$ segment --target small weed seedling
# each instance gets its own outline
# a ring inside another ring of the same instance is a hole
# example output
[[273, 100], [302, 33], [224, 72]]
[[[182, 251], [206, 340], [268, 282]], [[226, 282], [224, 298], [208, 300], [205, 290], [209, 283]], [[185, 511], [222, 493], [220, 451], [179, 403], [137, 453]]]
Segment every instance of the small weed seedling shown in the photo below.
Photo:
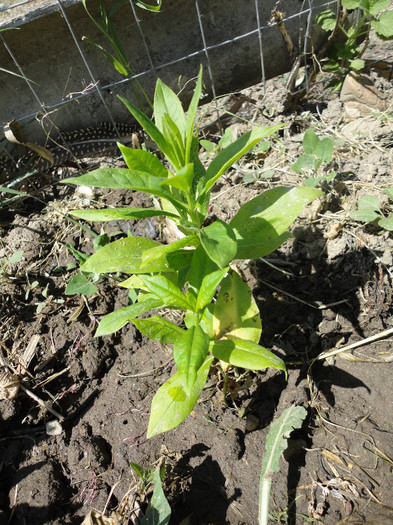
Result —
[[[350, 212], [350, 217], [355, 220], [366, 223], [372, 223], [387, 231], [393, 231], [393, 214], [391, 213], [387, 216], [385, 216], [381, 208], [381, 204], [379, 198], [374, 195], [366, 195], [359, 198], [358, 205], [358, 209]], [[393, 201], [393, 188], [389, 188], [383, 191], [389, 198], [389, 199]]]
[[321, 183], [325, 184], [333, 180], [337, 174], [333, 169], [325, 176], [317, 176], [317, 172], [323, 163], [327, 165], [331, 162], [334, 149], [333, 141], [330, 138], [326, 137], [320, 139], [312, 129], [306, 129], [303, 140], [303, 146], [304, 154], [299, 157], [295, 163], [291, 165], [292, 170], [299, 174], [307, 176], [304, 182], [307, 187], [314, 187]]
[[[148, 438], [176, 427], [189, 415], [196, 403], [206, 382], [211, 364], [214, 358], [238, 367], [256, 370], [272, 367], [285, 371], [285, 362], [259, 344], [261, 333], [261, 321], [258, 308], [249, 287], [230, 266], [232, 260], [263, 257], [276, 249], [291, 236], [287, 230], [304, 206], [320, 195], [321, 191], [307, 187], [279, 187], [268, 190], [242, 206], [229, 223], [218, 219], [208, 224], [210, 192], [215, 183], [233, 164], [264, 138], [275, 133], [282, 126], [256, 127], [217, 153], [206, 169], [199, 160], [198, 131], [195, 127], [195, 116], [202, 89], [202, 69], [186, 115], [183, 110], [180, 100], [160, 79], [157, 83], [154, 100], [154, 122], [127, 100], [120, 98], [134, 117], [154, 141], [168, 162], [166, 166], [151, 152], [119, 145], [128, 169], [100, 169], [64, 182], [97, 187], [121, 188], [149, 193], [161, 200], [161, 209], [132, 208], [72, 211], [73, 216], [91, 221], [132, 220], [155, 216], [164, 216], [174, 221], [183, 237], [168, 245], [146, 238], [129, 236], [103, 246], [81, 266], [82, 272], [132, 275], [119, 285], [138, 292], [138, 299], [131, 305], [108, 314], [100, 322], [95, 336], [101, 336], [113, 333], [132, 321], [142, 333], [165, 344], [172, 344], [177, 372], [158, 390], [153, 398], [147, 434]], [[141, 319], [141, 315], [156, 308], [181, 310], [184, 314], [184, 326], [180, 327], [159, 315]]]
[[351, 71], [359, 71], [363, 69], [365, 65], [365, 61], [361, 58], [369, 44], [369, 35], [371, 28], [375, 29], [376, 33], [381, 39], [386, 40], [393, 38], [393, 11], [385, 10], [381, 12], [380, 11], [390, 6], [390, 0], [342, 0], [341, 5], [344, 10], [351, 10], [358, 9], [359, 15], [355, 24], [345, 28], [346, 11], [337, 18], [335, 13], [329, 9], [322, 11], [317, 17], [317, 21], [325, 31], [338, 31], [342, 33], [343, 37], [332, 46], [328, 55], [329, 59], [324, 68], [328, 72], [334, 73], [334, 77], [330, 83], [333, 91], [340, 89], [347, 73]]

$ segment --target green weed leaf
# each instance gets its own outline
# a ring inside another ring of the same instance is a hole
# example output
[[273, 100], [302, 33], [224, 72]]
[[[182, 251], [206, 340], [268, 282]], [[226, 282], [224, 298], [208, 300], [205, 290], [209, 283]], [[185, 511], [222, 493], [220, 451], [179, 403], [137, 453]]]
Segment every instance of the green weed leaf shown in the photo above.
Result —
[[284, 187], [278, 187], [267, 191], [243, 205], [229, 224], [235, 232], [238, 247], [236, 257], [242, 259], [263, 257], [277, 248], [292, 235], [284, 233], [304, 207], [317, 197], [323, 194], [320, 190], [303, 187], [288, 188]]
[[198, 370], [196, 379], [189, 395], [184, 391], [183, 384], [178, 372], [171, 377], [167, 382], [162, 385], [155, 395], [152, 401], [149, 423], [147, 433], [147, 438], [151, 438], [155, 435], [168, 431], [178, 426], [191, 412], [195, 405], [206, 382], [207, 377], [213, 357], [209, 356]]
[[82, 271], [90, 273], [111, 273], [122, 272], [131, 274], [134, 273], [140, 274], [141, 273], [177, 271], [188, 265], [192, 257], [192, 253], [184, 251], [180, 251], [172, 253], [155, 260], [141, 268], [142, 260], [142, 254], [149, 249], [160, 245], [160, 243], [143, 237], [128, 237], [116, 241], [103, 247], [89, 258], [81, 268]]
[[182, 292], [175, 284], [166, 277], [162, 275], [140, 275], [141, 279], [149, 290], [158, 297], [160, 298], [162, 302], [166, 307], [177, 308], [184, 310], [192, 309], [191, 306]]
[[94, 294], [98, 291], [97, 287], [92, 283], [90, 281], [87, 277], [80, 273], [73, 276], [69, 282], [64, 293], [68, 296], [76, 295], [77, 294], [81, 294], [87, 296]]
[[377, 196], [371, 195], [366, 195], [359, 198], [358, 205], [358, 210], [351, 211], [349, 215], [352, 219], [367, 223], [380, 219], [382, 215], [380, 209], [380, 202]]
[[175, 176], [170, 177], [160, 184], [165, 185], [171, 186], [185, 192], [189, 193], [191, 190], [194, 177], [194, 164], [190, 163], [185, 166], [177, 172]]
[[202, 246], [198, 246], [194, 252], [188, 277], [188, 284], [187, 299], [194, 305], [196, 304], [196, 300], [203, 280], [206, 275], [208, 275], [217, 270], [217, 266], [207, 255]]
[[375, 30], [378, 36], [383, 39], [391, 39], [393, 36], [393, 11], [383, 11], [377, 20], [372, 20], [371, 23], [372, 26]]
[[388, 231], [393, 231], [393, 217], [386, 218], [384, 217], [378, 220], [378, 226], [379, 226], [385, 230]]
[[138, 329], [138, 330], [151, 339], [154, 340], [158, 339], [163, 344], [174, 344], [179, 337], [185, 334], [185, 331], [176, 325], [157, 315], [147, 319], [133, 319], [133, 322]]
[[269, 501], [272, 473], [279, 471], [279, 460], [282, 454], [287, 447], [287, 440], [293, 429], [300, 428], [307, 415], [306, 409], [300, 406], [296, 407], [292, 405], [283, 412], [279, 419], [273, 422], [269, 431], [266, 442], [266, 451], [263, 457], [260, 479], [259, 502], [259, 525], [267, 525], [268, 521]]
[[275, 368], [286, 372], [285, 363], [277, 356], [265, 348], [251, 341], [240, 339], [224, 339], [220, 340], [211, 341], [209, 351], [217, 358], [232, 365], [253, 370], [262, 370], [269, 367]]
[[149, 294], [144, 296], [144, 300], [130, 306], [117, 310], [103, 317], [96, 331], [95, 337], [111, 334], [119, 330], [128, 323], [128, 322], [142, 314], [154, 308], [156, 308], [162, 305], [162, 301], [158, 298], [151, 294]]
[[273, 134], [284, 125], [281, 124], [269, 127], [261, 127], [255, 128], [251, 131], [245, 134], [221, 151], [210, 164], [206, 172], [204, 183], [203, 193], [210, 190], [210, 189], [215, 183], [227, 170], [231, 166], [261, 140], [266, 137]]
[[236, 237], [231, 227], [226, 223], [220, 220], [218, 220], [200, 231], [200, 242], [209, 257], [221, 268], [227, 266], [235, 257], [237, 249]]
[[[194, 134], [194, 125], [196, 113], [201, 94], [202, 88], [202, 73], [203, 71], [201, 66], [199, 71], [198, 78], [194, 92], [188, 110], [186, 118], [186, 124], [185, 131], [186, 135], [185, 156], [185, 163], [189, 163], [191, 160], [191, 153], [192, 145]], [[198, 141], [196, 138], [196, 144]]]
[[374, 16], [377, 15], [380, 10], [387, 8], [390, 4], [390, 0], [368, 0], [365, 5], [369, 4], [369, 13]]
[[324, 162], [328, 163], [331, 161], [334, 149], [333, 141], [329, 138], [326, 137], [321, 139], [315, 147], [315, 154], [318, 158]]
[[150, 249], [145, 251], [142, 256], [142, 268], [146, 265], [150, 264], [154, 261], [178, 250], [186, 246], [194, 246], [199, 243], [198, 239], [196, 235], [190, 235], [182, 238], [170, 244], [166, 245], [161, 244]]
[[311, 171], [315, 171], [316, 169], [316, 157], [313, 155], [308, 154], [304, 155], [301, 155], [294, 164], [291, 165], [292, 170], [296, 173], [300, 174], [301, 173], [305, 170]]
[[336, 17], [335, 13], [331, 10], [327, 9], [322, 11], [317, 15], [316, 20], [319, 25], [326, 31], [333, 31], [336, 25]]
[[190, 395], [194, 384], [197, 379], [197, 373], [207, 357], [209, 346], [209, 338], [199, 325], [194, 325], [187, 330], [184, 334], [175, 341], [173, 350], [174, 358], [178, 371], [179, 378], [181, 381], [186, 395]]
[[179, 216], [173, 213], [158, 209], [134, 208], [109, 208], [105, 209], [101, 209], [97, 210], [93, 209], [81, 210], [73, 210], [68, 213], [78, 218], [84, 219], [90, 222], [104, 222], [116, 220], [135, 220], [157, 216], [167, 216], [173, 218], [179, 218]]
[[218, 286], [229, 270], [229, 267], [224, 268], [224, 269], [216, 271], [204, 276], [202, 281], [196, 302], [195, 310], [199, 311], [202, 310], [205, 306], [211, 302], [216, 292]]
[[259, 310], [253, 297], [250, 288], [242, 280], [236, 272], [231, 272], [221, 281], [221, 286], [213, 312], [213, 330], [215, 339], [228, 338], [235, 338], [248, 340], [258, 344], [262, 331]]
[[153, 479], [154, 487], [153, 494], [146, 510], [145, 514], [141, 520], [141, 525], [168, 525], [171, 514], [171, 509], [163, 491], [161, 483], [160, 471], [160, 467], [156, 467]]
[[320, 140], [314, 131], [310, 129], [307, 129], [304, 134], [303, 141], [302, 141], [304, 152], [307, 154], [315, 154], [315, 151], [316, 147]]
[[165, 129], [164, 122], [168, 116], [180, 134], [182, 141], [183, 149], [185, 145], [186, 121], [184, 111], [181, 102], [174, 92], [165, 84], [159, 79], [158, 80], [156, 86], [154, 100], [154, 118], [157, 128], [165, 135]]
[[136, 149], [128, 147], [118, 142], [118, 146], [127, 165], [130, 170], [148, 173], [154, 176], [165, 178], [168, 176], [168, 171], [157, 157], [153, 154], [147, 151], [140, 149]]

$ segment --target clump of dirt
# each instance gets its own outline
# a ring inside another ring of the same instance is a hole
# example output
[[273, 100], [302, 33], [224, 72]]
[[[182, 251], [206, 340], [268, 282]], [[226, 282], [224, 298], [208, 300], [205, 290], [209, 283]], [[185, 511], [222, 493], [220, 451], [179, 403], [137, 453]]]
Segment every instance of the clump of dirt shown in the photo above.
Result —
[[[292, 228], [293, 238], [263, 260], [238, 263], [256, 296], [263, 320], [262, 344], [287, 361], [289, 377], [271, 370], [243, 375], [231, 371], [225, 400], [222, 372], [214, 368], [195, 410], [176, 430], [145, 440], [150, 404], [155, 391], [174, 371], [171, 349], [148, 340], [130, 324], [114, 335], [94, 339], [95, 327], [104, 314], [128, 304], [127, 293], [109, 279], [98, 282], [98, 292], [87, 298], [63, 295], [73, 270], [66, 269], [75, 260], [65, 244], [92, 254], [92, 237], [63, 217], [72, 208], [104, 205], [150, 207], [150, 198], [140, 194], [98, 190], [92, 195], [80, 195], [64, 186], [41, 193], [45, 206], [30, 199], [8, 209], [2, 229], [1, 259], [8, 260], [16, 250], [24, 251], [19, 263], [4, 264], [1, 280], [1, 364], [11, 366], [21, 379], [18, 396], [0, 401], [2, 428], [0, 459], [3, 473], [0, 482], [1, 520], [14, 524], [79, 524], [92, 507], [102, 512], [123, 511], [123, 523], [132, 523], [142, 497], [129, 462], [136, 462], [146, 468], [165, 461], [167, 468], [163, 486], [172, 508], [172, 524], [256, 524], [258, 508], [258, 483], [264, 446], [271, 421], [292, 403], [306, 406], [309, 415], [302, 428], [292, 434], [279, 473], [273, 477], [270, 512], [276, 521], [296, 523], [313, 520], [318, 523], [393, 523], [391, 504], [393, 426], [389, 410], [393, 388], [391, 336], [393, 329], [392, 291], [393, 243], [390, 233], [352, 220], [349, 215], [362, 194], [378, 194], [391, 185], [392, 165], [392, 115], [370, 115], [349, 121], [339, 97], [317, 85], [308, 102], [290, 116], [279, 111], [285, 92], [279, 80], [273, 80], [264, 97], [262, 85], [247, 90], [241, 116], [263, 125], [284, 122], [288, 124], [269, 152], [253, 153], [231, 170], [212, 195], [212, 214], [228, 220], [241, 204], [270, 187], [303, 184], [303, 178], [291, 170], [291, 165], [302, 152], [303, 130], [311, 128], [321, 136], [330, 136], [336, 143], [333, 166], [337, 174], [317, 203], [305, 209]], [[164, 241], [163, 224], [154, 219], [109, 224], [106, 232], [115, 235], [141, 235]], [[47, 434], [46, 422], [60, 418], [61, 428], [57, 435]], [[386, 97], [393, 99], [392, 84], [380, 81]], [[319, 360], [322, 352], [349, 348]], [[233, 135], [248, 127], [234, 122]], [[387, 198], [381, 203], [386, 214], [392, 209]]]

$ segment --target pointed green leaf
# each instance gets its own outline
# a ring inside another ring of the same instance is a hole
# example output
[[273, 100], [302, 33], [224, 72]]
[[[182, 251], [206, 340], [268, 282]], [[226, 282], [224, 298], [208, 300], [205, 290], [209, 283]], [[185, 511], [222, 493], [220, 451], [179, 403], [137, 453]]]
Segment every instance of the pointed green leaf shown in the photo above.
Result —
[[223, 339], [211, 341], [209, 350], [216, 358], [236, 366], [253, 370], [262, 370], [269, 367], [275, 368], [286, 372], [285, 363], [277, 356], [265, 348], [251, 341], [240, 339]]
[[202, 88], [202, 74], [203, 70], [201, 64], [196, 86], [194, 90], [193, 96], [189, 106], [186, 118], [186, 135], [185, 158], [186, 163], [190, 162], [191, 158], [191, 149], [194, 131], [194, 125], [196, 113], [198, 106], [201, 94]]
[[130, 170], [149, 173], [154, 176], [166, 178], [168, 175], [168, 171], [157, 157], [153, 153], [140, 149], [136, 149], [128, 147], [118, 142], [118, 146], [127, 165]]
[[147, 319], [134, 319], [133, 322], [136, 326], [138, 330], [148, 337], [153, 340], [158, 339], [163, 344], [174, 344], [179, 337], [185, 334], [185, 331], [176, 325], [157, 315]]
[[202, 246], [198, 246], [193, 253], [191, 264], [188, 277], [188, 284], [187, 299], [194, 305], [196, 304], [196, 300], [204, 277], [209, 274], [217, 270], [217, 266], [207, 255]]
[[184, 147], [184, 143], [186, 127], [186, 121], [183, 108], [179, 99], [173, 91], [159, 79], [158, 80], [156, 86], [154, 100], [154, 117], [156, 126], [165, 136], [164, 129], [165, 116], [169, 116], [171, 120], [180, 133], [183, 143], [183, 149]]
[[196, 403], [205, 384], [213, 357], [209, 355], [198, 371], [196, 380], [189, 395], [185, 393], [179, 373], [174, 374], [164, 385], [162, 385], [155, 395], [152, 402], [149, 423], [147, 433], [147, 438], [151, 438], [155, 435], [168, 431], [176, 427], [190, 414]]
[[255, 128], [251, 131], [245, 134], [219, 153], [210, 164], [205, 177], [205, 185], [203, 193], [210, 190], [210, 189], [215, 183], [226, 171], [230, 167], [262, 139], [278, 131], [284, 124], [279, 124], [274, 126], [264, 128], [262, 127]]
[[221, 269], [226, 266], [235, 258], [237, 251], [237, 246], [235, 234], [230, 226], [221, 220], [218, 220], [200, 231], [200, 238], [201, 244], [208, 255]]
[[181, 381], [186, 395], [190, 395], [194, 384], [197, 378], [197, 372], [204, 362], [208, 353], [209, 345], [209, 338], [199, 325], [195, 325], [190, 328], [180, 337], [175, 341], [173, 350], [174, 358], [178, 370], [179, 378]]
[[296, 173], [300, 174], [303, 170], [307, 170], [312, 171], [316, 170], [316, 166], [317, 160], [315, 156], [315, 155], [306, 154], [300, 156], [295, 163], [291, 165], [291, 169]]
[[228, 338], [237, 338], [252, 341], [258, 344], [262, 331], [259, 310], [253, 297], [250, 288], [242, 280], [236, 272], [230, 272], [221, 283], [221, 288], [214, 306], [213, 315], [213, 327], [215, 339]]
[[118, 96], [119, 99], [123, 102], [134, 117], [148, 134], [157, 145], [158, 147], [164, 154], [172, 165], [172, 166], [176, 166], [176, 159], [172, 145], [164, 136], [161, 132], [147, 116], [135, 106], [122, 97]]
[[279, 471], [279, 462], [281, 455], [287, 447], [287, 439], [293, 430], [301, 427], [307, 415], [306, 409], [300, 406], [296, 407], [292, 405], [283, 412], [279, 419], [273, 422], [269, 431], [266, 441], [266, 451], [263, 456], [260, 479], [259, 500], [259, 525], [268, 524], [269, 500], [272, 474]]
[[131, 273], [145, 273], [167, 271], [176, 271], [188, 265], [192, 256], [192, 252], [182, 251], [175, 252], [156, 260], [141, 269], [142, 258], [142, 254], [149, 249], [156, 246], [160, 246], [160, 243], [143, 237], [128, 237], [114, 242], [105, 246], [91, 256], [80, 269], [85, 272], [102, 273], [113, 273], [118, 272]]
[[154, 308], [161, 306], [162, 302], [159, 298], [155, 297], [151, 294], [147, 294], [142, 302], [139, 302], [127, 307], [112, 312], [104, 317], [99, 324], [96, 332], [95, 337], [111, 334], [117, 331], [127, 324], [130, 321], [140, 315]]
[[229, 224], [235, 232], [238, 247], [236, 257], [242, 259], [262, 257], [275, 250], [286, 238], [291, 237], [289, 233], [284, 233], [304, 207], [317, 197], [323, 195], [321, 191], [313, 188], [301, 187], [290, 188], [286, 187], [279, 187], [267, 191], [243, 205]]
[[72, 277], [67, 286], [65, 291], [65, 295], [69, 296], [77, 294], [81, 294], [87, 296], [94, 294], [98, 291], [97, 287], [92, 283], [90, 281], [87, 277], [81, 274], [77, 274]]
[[155, 275], [151, 276], [145, 275], [140, 275], [140, 278], [151, 292], [161, 299], [163, 304], [167, 307], [178, 308], [182, 310], [186, 310], [191, 309], [191, 306], [182, 292], [175, 284], [166, 277], [162, 275]]
[[73, 210], [69, 212], [72, 215], [79, 218], [84, 219], [90, 222], [104, 222], [116, 220], [137, 220], [139, 219], [157, 216], [166, 216], [174, 218], [179, 218], [179, 216], [173, 213], [158, 209], [132, 208], [109, 208], [103, 209]]
[[168, 245], [162, 245], [156, 246], [150, 249], [143, 253], [142, 258], [142, 268], [146, 265], [150, 264], [155, 260], [162, 257], [174, 252], [186, 246], [194, 246], [199, 243], [198, 239], [196, 235], [190, 235], [182, 238]]
[[169, 177], [164, 181], [160, 184], [165, 185], [171, 186], [185, 192], [189, 193], [192, 187], [193, 180], [194, 176], [194, 164], [188, 164], [178, 171], [175, 176]]
[[102, 168], [78, 177], [67, 179], [61, 182], [95, 187], [127, 189], [144, 192], [164, 198], [173, 203], [177, 209], [186, 209], [184, 205], [179, 201], [173, 198], [172, 194], [160, 184], [166, 179], [163, 177], [156, 177], [147, 172], [135, 171], [127, 169]]
[[144, 515], [141, 520], [141, 525], [168, 525], [171, 514], [171, 508], [166, 498], [161, 484], [160, 469], [158, 465], [155, 470], [153, 479], [154, 487], [153, 494]]
[[218, 286], [229, 270], [229, 266], [221, 270], [218, 270], [207, 275], [203, 278], [196, 302], [196, 307], [195, 307], [197, 311], [201, 310], [208, 304], [212, 301], [215, 294]]

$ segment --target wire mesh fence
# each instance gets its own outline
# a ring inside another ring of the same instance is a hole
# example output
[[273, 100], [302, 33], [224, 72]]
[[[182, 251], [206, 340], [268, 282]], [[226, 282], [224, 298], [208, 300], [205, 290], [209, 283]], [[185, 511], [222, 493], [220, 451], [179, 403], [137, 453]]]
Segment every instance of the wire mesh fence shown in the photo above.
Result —
[[[221, 0], [164, 0], [161, 11], [154, 13], [139, 8], [130, 0], [125, 2], [110, 18], [122, 47], [126, 51], [129, 68], [127, 76], [121, 75], [116, 64], [105, 59], [98, 46], [108, 49], [108, 43], [80, 2], [60, 0], [52, 1], [30, 0], [14, 3], [3, 0], [0, 4], [0, 90], [2, 103], [0, 109], [0, 125], [15, 120], [25, 128], [25, 135], [32, 141], [39, 141], [56, 131], [62, 141], [61, 129], [74, 129], [97, 125], [101, 122], [122, 123], [130, 117], [116, 95], [121, 95], [146, 108], [147, 104], [139, 89], [141, 85], [148, 98], [152, 96], [156, 80], [158, 76], [182, 95], [185, 102], [190, 96], [193, 85], [188, 81], [196, 76], [200, 63], [204, 65], [205, 100], [261, 82], [290, 70], [295, 58], [299, 57], [305, 64], [327, 36], [314, 20], [318, 12], [329, 7], [334, 10], [338, 0], [289, 0], [284, 2], [264, 0], [225, 1]], [[87, 7], [92, 17], [102, 25], [98, 2], [91, 2]], [[1, 139], [1, 149], [6, 149], [7, 140]], [[106, 2], [106, 13], [110, 12], [111, 2]]]

